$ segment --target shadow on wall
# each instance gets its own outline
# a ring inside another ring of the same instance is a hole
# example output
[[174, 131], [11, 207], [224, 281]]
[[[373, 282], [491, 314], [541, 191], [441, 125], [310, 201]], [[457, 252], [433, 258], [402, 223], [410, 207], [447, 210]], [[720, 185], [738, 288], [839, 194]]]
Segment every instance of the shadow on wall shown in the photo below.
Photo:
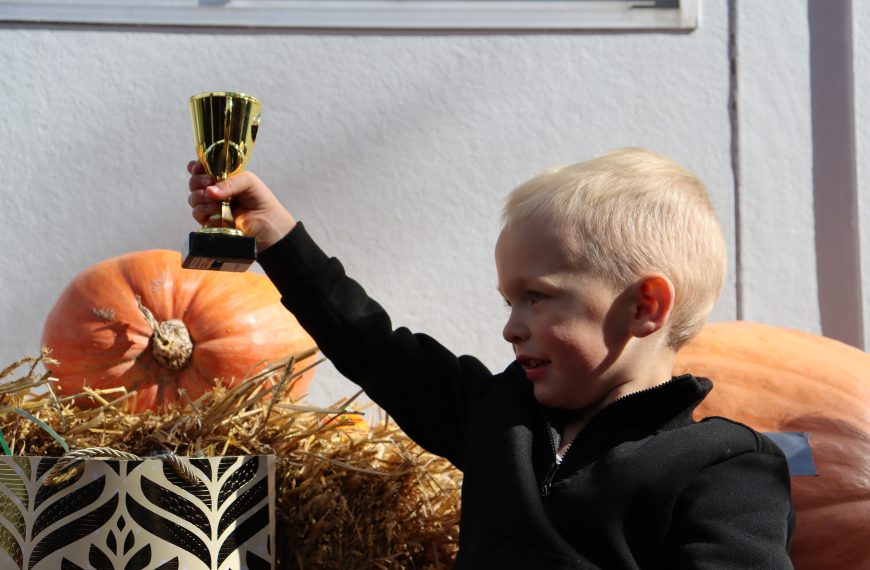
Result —
[[857, 187], [852, 42], [852, 4], [850, 0], [808, 0], [812, 117], [814, 210], [815, 226], [816, 270], [822, 335], [864, 349], [862, 298], [860, 268], [858, 191]]

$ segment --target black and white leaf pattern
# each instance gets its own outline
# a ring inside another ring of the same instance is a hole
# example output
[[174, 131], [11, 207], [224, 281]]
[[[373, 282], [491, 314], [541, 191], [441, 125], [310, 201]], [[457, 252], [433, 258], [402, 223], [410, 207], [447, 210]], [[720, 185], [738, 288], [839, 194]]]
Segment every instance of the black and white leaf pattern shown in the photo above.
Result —
[[2, 546], [2, 550], [21, 568], [23, 561], [23, 552], [18, 538], [14, 536], [6, 527], [0, 525], [0, 546]]
[[[220, 490], [218, 498], [218, 508], [222, 507], [227, 498], [233, 494], [256, 476], [259, 470], [259, 457], [253, 456], [244, 462], [243, 465], [230, 475]], [[223, 466], [223, 460], [220, 465]]]
[[124, 570], [141, 570], [145, 568], [150, 564], [152, 555], [151, 552], [151, 546], [148, 544], [134, 554], [125, 566]]
[[128, 554], [135, 544], [135, 535], [132, 531], [127, 533], [127, 535], [124, 541], [123, 554]]
[[13, 457], [4, 462], [0, 463], [0, 512], [12, 528], [10, 529], [0, 524], [0, 548], [20, 567], [23, 562], [23, 543], [26, 538], [26, 519], [25, 514], [29, 500], [28, 483], [31, 471], [29, 461], [24, 457]]
[[163, 517], [158, 513], [149, 510], [135, 501], [131, 496], [127, 494], [126, 503], [128, 512], [135, 522], [145, 530], [193, 555], [205, 563], [208, 568], [211, 563], [208, 546], [202, 540], [189, 530]]
[[89, 551], [89, 564], [93, 570], [115, 570], [110, 558], [101, 550], [96, 545], [91, 544]]
[[[142, 463], [138, 461], [126, 461], [124, 462], [116, 460], [106, 460], [105, 465], [115, 471], [116, 474], [120, 476], [125, 476], [121, 474], [121, 465], [123, 465]], [[133, 469], [132, 465], [128, 468]]]
[[247, 570], [272, 570], [272, 566], [271, 562], [260, 557], [254, 553], [248, 550], [245, 561], [247, 566]]
[[216, 479], [222, 478], [225, 473], [239, 460], [235, 457], [223, 457], [219, 462], [217, 475]]
[[42, 478], [45, 473], [60, 459], [56, 457], [47, 457], [41, 459], [38, 463], [36, 473], [38, 479]]
[[106, 544], [111, 552], [114, 554], [118, 554], [118, 549], [117, 540], [116, 536], [114, 532], [110, 530], [107, 535]]
[[70, 470], [73, 479], [57, 484], [48, 484], [44, 477], [58, 458], [8, 457], [0, 461], [0, 517], [0, 546], [9, 565], [26, 570], [122, 570], [178, 570], [183, 567], [197, 570], [211, 568], [213, 560], [234, 570], [270, 568], [271, 516], [269, 505], [271, 478], [265, 472], [266, 458], [245, 456], [235, 457], [184, 459], [199, 479], [193, 483], [183, 477], [167, 462], [143, 461], [84, 460]]
[[[33, 525], [32, 536], [37, 537], [47, 528], [61, 519], [71, 514], [92, 506], [100, 496], [105, 488], [105, 477], [101, 476], [91, 482], [73, 490], [45, 508], [39, 515]], [[47, 488], [44, 484], [41, 489]]]
[[[52, 483], [44, 482], [37, 490], [34, 501], [34, 509], [39, 509], [42, 504], [54, 496], [69, 488], [78, 484], [83, 474], [83, 470], [73, 465], [68, 467], [73, 475], [69, 479], [59, 483]], [[48, 458], [40, 461], [37, 470], [37, 478], [39, 479], [43, 477], [46, 471], [56, 463], [56, 458]], [[61, 472], [66, 474], [67, 470]]]
[[22, 507], [26, 508], [27, 503], [17, 503], [4, 493], [0, 493], [0, 512], [17, 532], [20, 537], [24, 538], [26, 530], [26, 522]]
[[12, 462], [0, 462], [0, 484], [10, 492], [10, 495], [15, 497], [24, 504], [28, 504], [28, 497], [27, 482], [30, 478], [31, 474], [30, 465], [26, 457], [12, 457]]
[[179, 562], [177, 556], [154, 570], [179, 570]]
[[[167, 480], [173, 485], [189, 493], [202, 502], [206, 510], [212, 509], [211, 500], [211, 494], [207, 485], [202, 482], [203, 474], [207, 482], [212, 469], [202, 465], [202, 462], [208, 463], [208, 460], [191, 460], [189, 465], [193, 466], [196, 465], [198, 470], [202, 473], [197, 479], [197, 483], [191, 483], [187, 481], [178, 473], [173, 465], [169, 462], [163, 462], [163, 473]], [[199, 462], [195, 465], [193, 461]], [[195, 475], [197, 471], [192, 471]]]
[[211, 535], [211, 527], [208, 516], [196, 505], [179, 494], [156, 483], [142, 476], [141, 485], [143, 494], [155, 507], [165, 510], [186, 521], [197, 528], [207, 536]]
[[60, 570], [87, 570], [83, 568], [65, 558], [63, 558], [61, 562]]
[[212, 462], [205, 458], [188, 458], [188, 464], [192, 467], [198, 469], [204, 476], [206, 480], [211, 481], [214, 477], [212, 466]]
[[226, 509], [219, 522], [218, 532], [218, 536], [222, 536], [228, 527], [234, 523], [241, 517], [259, 504], [264, 499], [268, 498], [268, 480], [262, 479], [237, 497], [235, 501]]
[[231, 554], [246, 543], [249, 539], [268, 526], [269, 522], [269, 506], [265, 505], [260, 510], [236, 527], [226, 538], [223, 542], [219, 551], [218, 560], [219, 567], [227, 558]]
[[99, 507], [63, 526], [53, 531], [43, 538], [34, 548], [31, 555], [28, 568], [31, 569], [44, 558], [52, 553], [61, 549], [96, 530], [108, 522], [115, 512], [118, 505], [118, 494], [116, 493], [107, 501]]

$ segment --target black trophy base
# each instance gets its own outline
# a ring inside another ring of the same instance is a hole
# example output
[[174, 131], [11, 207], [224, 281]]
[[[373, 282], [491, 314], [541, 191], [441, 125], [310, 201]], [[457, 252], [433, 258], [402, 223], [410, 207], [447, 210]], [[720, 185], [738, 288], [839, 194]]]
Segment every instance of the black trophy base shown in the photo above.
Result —
[[182, 253], [182, 267], [192, 269], [243, 272], [255, 261], [257, 255], [256, 238], [248, 236], [238, 236], [197, 231], [190, 233]]

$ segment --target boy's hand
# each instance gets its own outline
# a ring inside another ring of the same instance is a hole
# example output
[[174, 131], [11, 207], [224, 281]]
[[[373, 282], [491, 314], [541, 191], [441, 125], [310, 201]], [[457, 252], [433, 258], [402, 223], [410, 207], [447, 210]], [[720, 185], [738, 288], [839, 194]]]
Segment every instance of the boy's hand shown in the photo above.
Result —
[[205, 225], [211, 215], [220, 213], [220, 201], [231, 198], [233, 216], [237, 227], [245, 234], [256, 238], [259, 251], [264, 250], [285, 236], [296, 224], [296, 220], [280, 203], [268, 187], [253, 173], [245, 171], [219, 183], [206, 173], [202, 165], [197, 161], [191, 161], [186, 167], [190, 174], [189, 185], [190, 193], [188, 199], [194, 217], [200, 224]]

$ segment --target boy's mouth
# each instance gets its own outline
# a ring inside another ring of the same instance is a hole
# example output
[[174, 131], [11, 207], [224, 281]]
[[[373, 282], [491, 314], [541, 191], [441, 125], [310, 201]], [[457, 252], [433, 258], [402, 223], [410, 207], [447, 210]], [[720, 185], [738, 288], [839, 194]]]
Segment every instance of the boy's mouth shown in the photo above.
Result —
[[528, 371], [538, 369], [547, 365], [551, 362], [545, 359], [541, 359], [522, 356], [517, 356], [517, 360], [524, 369]]

